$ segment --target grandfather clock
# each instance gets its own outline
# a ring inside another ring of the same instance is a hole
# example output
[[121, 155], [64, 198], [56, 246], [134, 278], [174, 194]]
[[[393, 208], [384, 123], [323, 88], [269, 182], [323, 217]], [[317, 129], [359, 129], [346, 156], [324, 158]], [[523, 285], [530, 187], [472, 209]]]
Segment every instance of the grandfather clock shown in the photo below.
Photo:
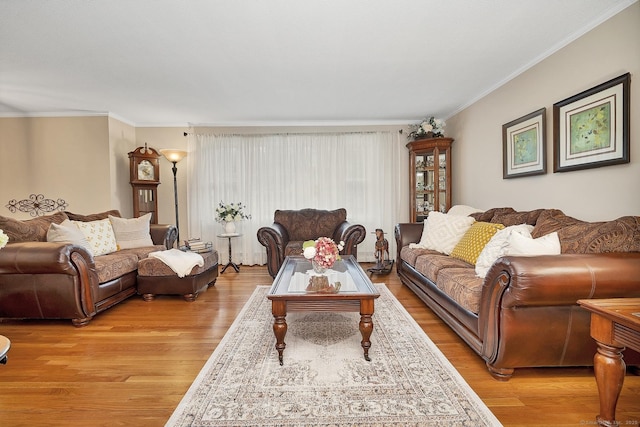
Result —
[[161, 156], [154, 148], [148, 148], [146, 142], [144, 147], [139, 147], [128, 154], [130, 162], [130, 183], [133, 188], [133, 205], [134, 217], [139, 217], [151, 212], [151, 223], [157, 224], [158, 220], [157, 187], [160, 183], [159, 178], [159, 159]]

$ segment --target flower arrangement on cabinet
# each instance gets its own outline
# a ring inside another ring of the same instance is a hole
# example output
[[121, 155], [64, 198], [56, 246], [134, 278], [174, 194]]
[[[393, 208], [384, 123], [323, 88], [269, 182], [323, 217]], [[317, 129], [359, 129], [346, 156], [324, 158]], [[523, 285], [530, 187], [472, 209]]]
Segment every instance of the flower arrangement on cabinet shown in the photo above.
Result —
[[423, 119], [421, 123], [416, 125], [411, 125], [410, 128], [412, 129], [407, 138], [435, 137], [444, 137], [444, 128], [446, 125], [445, 121], [441, 119], [437, 119], [432, 116], [431, 117]]
[[2, 229], [0, 229], [0, 249], [2, 249], [8, 242], [8, 236], [4, 233]]
[[337, 245], [332, 238], [325, 237], [321, 237], [316, 240], [310, 240], [303, 242], [303, 254], [305, 258], [318, 265], [319, 267], [327, 269], [332, 267], [336, 261], [340, 259], [339, 253], [344, 247], [344, 242], [340, 241]]
[[216, 209], [216, 221], [222, 223], [234, 222], [241, 221], [245, 219], [250, 219], [251, 215], [245, 213], [246, 205], [243, 205], [241, 202], [237, 203], [230, 203], [226, 204], [221, 201]]

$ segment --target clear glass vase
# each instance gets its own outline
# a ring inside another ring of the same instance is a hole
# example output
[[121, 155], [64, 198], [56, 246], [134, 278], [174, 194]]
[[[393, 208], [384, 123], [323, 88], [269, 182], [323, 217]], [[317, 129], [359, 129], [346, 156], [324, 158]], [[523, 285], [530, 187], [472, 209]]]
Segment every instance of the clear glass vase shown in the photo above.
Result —
[[322, 274], [326, 273], [327, 269], [328, 268], [323, 267], [314, 260], [311, 261], [313, 269], [316, 274]]

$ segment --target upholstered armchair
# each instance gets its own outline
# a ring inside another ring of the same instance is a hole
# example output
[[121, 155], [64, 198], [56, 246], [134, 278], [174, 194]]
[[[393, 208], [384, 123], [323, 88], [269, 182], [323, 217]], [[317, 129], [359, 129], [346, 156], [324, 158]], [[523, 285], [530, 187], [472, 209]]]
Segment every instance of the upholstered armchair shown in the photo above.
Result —
[[300, 210], [275, 210], [274, 221], [271, 226], [260, 228], [257, 233], [257, 237], [260, 243], [266, 247], [268, 272], [274, 278], [287, 255], [302, 255], [302, 243], [307, 240], [314, 240], [320, 237], [330, 237], [337, 243], [344, 240], [345, 245], [341, 254], [357, 256], [357, 245], [363, 241], [366, 235], [365, 226], [352, 224], [346, 221], [347, 215], [346, 209], [337, 209], [332, 211], [312, 209], [304, 209]]

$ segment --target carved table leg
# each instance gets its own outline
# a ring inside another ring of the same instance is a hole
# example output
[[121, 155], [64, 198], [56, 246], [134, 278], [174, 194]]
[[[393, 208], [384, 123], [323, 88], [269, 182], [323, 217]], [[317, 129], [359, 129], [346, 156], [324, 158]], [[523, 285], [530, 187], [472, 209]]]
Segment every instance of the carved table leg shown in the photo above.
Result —
[[373, 324], [372, 317], [374, 309], [374, 303], [373, 298], [369, 300], [361, 300], [360, 305], [360, 312], [361, 318], [359, 324], [359, 329], [361, 333], [362, 338], [361, 345], [364, 351], [364, 357], [366, 361], [370, 361], [368, 353], [371, 346], [370, 337], [372, 333], [373, 329]]
[[626, 348], [620, 347], [612, 346], [597, 342], [598, 347], [596, 355], [594, 357], [594, 370], [599, 394], [600, 406], [600, 413], [597, 418], [598, 424], [602, 426], [611, 427], [620, 425], [615, 420], [615, 412], [618, 399], [623, 385], [625, 373], [625, 364], [623, 360], [622, 351]]
[[286, 301], [272, 301], [272, 313], [274, 317], [273, 329], [276, 339], [276, 343], [275, 347], [278, 352], [280, 366], [283, 366], [283, 352], [286, 346], [284, 339], [287, 331], [286, 316]]

